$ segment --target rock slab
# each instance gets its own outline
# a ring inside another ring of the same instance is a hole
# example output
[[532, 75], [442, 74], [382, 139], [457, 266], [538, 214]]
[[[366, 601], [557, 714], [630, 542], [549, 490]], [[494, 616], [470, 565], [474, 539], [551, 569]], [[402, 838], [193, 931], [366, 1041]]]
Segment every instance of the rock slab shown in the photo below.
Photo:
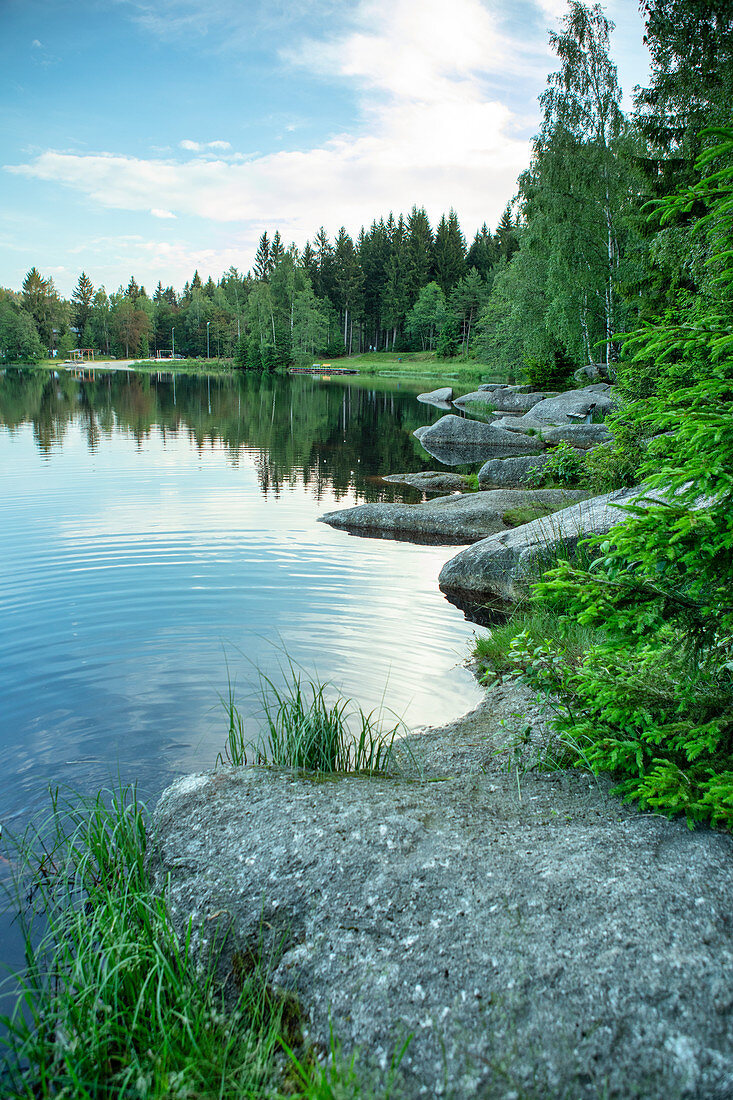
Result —
[[420, 427], [413, 433], [419, 440], [423, 447], [431, 453], [431, 448], [436, 445], [460, 447], [464, 449], [473, 449], [477, 458], [499, 457], [503, 454], [528, 454], [541, 452], [544, 448], [538, 440], [488, 424], [448, 414], [442, 417], [432, 425]]
[[421, 394], [417, 396], [417, 400], [422, 403], [431, 404], [441, 407], [447, 406], [453, 400], [453, 391], [452, 387], [443, 387], [432, 391]]
[[628, 1100], [723, 1100], [733, 1095], [733, 839], [631, 811], [606, 797], [586, 775], [526, 776], [518, 792], [515, 777], [474, 775], [434, 782], [349, 777], [321, 779], [266, 769], [242, 768], [183, 778], [163, 794], [155, 815], [156, 881], [166, 892], [174, 924], [182, 936], [192, 921], [192, 950], [204, 953], [217, 927], [230, 929], [229, 947], [265, 951], [274, 983], [296, 993], [304, 1009], [306, 1038], [327, 1051], [331, 1027], [347, 1058], [359, 1047], [359, 1071], [383, 1083], [394, 1051], [411, 1035], [391, 1096], [398, 1100], [422, 1097], [545, 1098]]
[[440, 588], [449, 594], [454, 592], [464, 598], [509, 604], [525, 597], [530, 586], [544, 570], [550, 567], [558, 556], [572, 556], [579, 541], [593, 534], [604, 534], [624, 519], [624, 512], [618, 507], [632, 502], [641, 492], [637, 487], [586, 499], [551, 516], [535, 520], [514, 530], [493, 535], [469, 547], [446, 563], [439, 575]]
[[495, 532], [506, 531], [518, 525], [509, 517], [508, 523], [504, 515], [516, 509], [539, 506], [549, 509], [563, 509], [588, 495], [581, 490], [549, 489], [495, 490], [441, 497], [415, 504], [393, 503], [368, 503], [328, 513], [319, 518], [322, 522], [360, 534], [376, 533], [450, 543], [472, 543]]

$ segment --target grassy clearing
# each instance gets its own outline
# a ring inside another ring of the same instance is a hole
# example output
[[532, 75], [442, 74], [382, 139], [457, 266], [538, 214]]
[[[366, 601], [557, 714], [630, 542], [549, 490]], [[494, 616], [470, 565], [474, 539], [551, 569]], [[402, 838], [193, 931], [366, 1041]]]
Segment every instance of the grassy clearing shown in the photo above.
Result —
[[247, 739], [243, 720], [235, 702], [233, 687], [230, 681], [228, 698], [223, 701], [229, 724], [226, 746], [216, 762], [237, 765], [254, 763], [296, 768], [320, 773], [357, 772], [372, 774], [386, 771], [393, 763], [393, 745], [402, 723], [385, 723], [381, 711], [367, 713], [347, 699], [340, 698], [329, 702], [329, 686], [316, 678], [304, 676], [289, 660], [284, 671], [284, 686], [280, 689], [271, 678], [260, 672], [259, 696], [266, 732], [253, 742]]
[[449, 359], [441, 359], [433, 352], [410, 352], [396, 353], [380, 352], [357, 355], [328, 360], [332, 367], [356, 367], [362, 374], [373, 375], [387, 374], [397, 376], [444, 380], [445, 384], [458, 382], [476, 383], [484, 381], [505, 382], [509, 380], [506, 373], [491, 365], [473, 360]]

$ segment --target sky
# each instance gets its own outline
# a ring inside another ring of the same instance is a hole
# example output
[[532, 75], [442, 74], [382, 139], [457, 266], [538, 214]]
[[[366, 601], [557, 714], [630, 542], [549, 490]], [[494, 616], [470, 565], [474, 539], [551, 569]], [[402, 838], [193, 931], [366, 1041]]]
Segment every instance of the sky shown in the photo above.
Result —
[[[557, 63], [547, 41], [568, 7], [565, 0], [31, 0], [0, 0], [0, 285], [17, 290], [34, 264], [68, 297], [82, 272], [111, 292], [134, 277], [152, 293], [159, 280], [178, 289], [195, 273], [218, 280], [230, 266], [249, 271], [263, 230], [301, 248], [323, 226], [332, 238], [342, 225], [353, 235], [377, 218], [424, 205], [433, 224], [453, 207], [469, 242], [484, 220], [492, 230], [515, 192], [517, 176], [527, 165], [540, 118], [538, 98]], [[609, 0], [603, 7], [616, 26], [611, 46], [628, 110], [634, 86], [648, 81], [648, 58], [637, 0]]]

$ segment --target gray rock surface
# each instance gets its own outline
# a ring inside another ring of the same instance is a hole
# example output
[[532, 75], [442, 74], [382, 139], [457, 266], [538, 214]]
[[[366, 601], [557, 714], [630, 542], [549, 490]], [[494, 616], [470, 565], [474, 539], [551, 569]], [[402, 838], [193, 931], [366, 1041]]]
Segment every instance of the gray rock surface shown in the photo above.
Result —
[[610, 367], [603, 363], [594, 363], [583, 366], [574, 372], [574, 379], [579, 382], [614, 382], [616, 377], [615, 365], [612, 363]]
[[478, 473], [478, 479], [481, 489], [502, 488], [520, 488], [524, 486], [527, 475], [534, 469], [543, 467], [549, 459], [549, 454], [541, 454], [534, 456], [521, 456], [490, 460], [483, 465]]
[[441, 494], [466, 491], [466, 479], [464, 475], [452, 473], [445, 471], [423, 471], [421, 472], [387, 475], [382, 478], [385, 482], [407, 485], [425, 493], [443, 493]]
[[434, 445], [474, 449], [476, 459], [498, 457], [504, 454], [538, 453], [543, 449], [542, 444], [530, 437], [524, 437], [489, 424], [452, 415], [447, 415], [442, 417], [432, 425], [419, 428], [413, 433], [428, 452], [432, 454]]
[[432, 391], [418, 395], [417, 400], [423, 403], [432, 404], [442, 407], [452, 401], [453, 397], [453, 391], [452, 387], [443, 387]]
[[463, 409], [473, 403], [490, 405], [498, 412], [511, 412], [524, 413], [545, 398], [545, 393], [524, 393], [514, 390], [510, 390], [503, 388], [498, 389], [480, 390], [461, 396], [453, 401], [454, 406]]
[[569, 442], [574, 447], [581, 450], [587, 450], [599, 444], [610, 442], [612, 437], [607, 427], [603, 424], [577, 424], [573, 423], [557, 426], [543, 427], [542, 434], [542, 441], [550, 444], [562, 441]]
[[576, 390], [571, 390], [541, 401], [531, 409], [531, 417], [533, 421], [538, 421], [553, 425], [559, 425], [577, 422], [574, 418], [587, 415], [591, 412], [604, 416], [613, 406], [612, 387], [604, 382]]
[[454, 401], [455, 405], [475, 399], [479, 396], [484, 400], [493, 405], [497, 411], [511, 413], [524, 413], [542, 400], [555, 395], [556, 391], [533, 391], [531, 386], [483, 384], [478, 387], [478, 394], [474, 393], [465, 396]]
[[567, 507], [588, 495], [582, 491], [561, 489], [521, 490], [500, 490], [454, 495], [414, 504], [394, 503], [369, 503], [329, 513], [319, 518], [322, 522], [360, 534], [399, 534], [406, 538], [445, 543], [469, 543], [485, 538], [490, 534], [507, 530], [513, 525], [505, 521], [505, 514], [514, 509], [538, 505], [553, 508]]
[[733, 1095], [733, 839], [625, 809], [585, 774], [515, 774], [499, 770], [423, 782], [392, 778], [316, 778], [267, 769], [239, 768], [183, 778], [163, 793], [155, 815], [156, 882], [166, 892], [172, 920], [183, 937], [191, 920], [193, 955], [206, 951], [215, 931], [229, 930], [228, 950], [263, 951], [274, 984], [296, 994], [303, 1008], [305, 1040], [328, 1051], [331, 1028], [347, 1059], [359, 1049], [357, 1072], [383, 1086], [394, 1051], [411, 1035], [391, 1096], [398, 1100], [428, 1097], [563, 1100], [723, 1100]]
[[492, 422], [492, 426], [519, 433], [542, 433], [547, 427], [547, 423], [532, 419], [530, 413], [523, 416], [515, 415], [505, 415]]
[[603, 534], [616, 524], [623, 521], [624, 515], [617, 505], [631, 502], [639, 493], [639, 489], [626, 489], [585, 500], [554, 515], [539, 519], [514, 530], [491, 536], [463, 551], [446, 563], [439, 575], [440, 588], [448, 593], [455, 592], [461, 596], [500, 604], [513, 602], [526, 596], [529, 586], [554, 560], [559, 552], [572, 555], [580, 540], [592, 534]]

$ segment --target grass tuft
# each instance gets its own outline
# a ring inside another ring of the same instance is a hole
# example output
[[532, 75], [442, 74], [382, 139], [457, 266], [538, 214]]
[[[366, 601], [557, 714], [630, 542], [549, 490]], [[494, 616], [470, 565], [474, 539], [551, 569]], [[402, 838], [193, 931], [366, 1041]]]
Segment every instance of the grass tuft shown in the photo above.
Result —
[[52, 796], [51, 817], [18, 844], [14, 901], [26, 936], [26, 972], [13, 976], [20, 993], [13, 1013], [2, 1018], [7, 1059], [2, 1082], [2, 1096], [32, 1099], [58, 1097], [91, 1100], [102, 1097], [203, 1097], [240, 1098], [267, 1094], [276, 1082], [282, 1008], [257, 966], [243, 979], [234, 1007], [225, 1008], [222, 988], [216, 976], [216, 957], [203, 968], [194, 965], [190, 951], [190, 929], [182, 944], [174, 932], [163, 898], [154, 893], [146, 863], [148, 839], [144, 808], [132, 787], [123, 787], [108, 799]]
[[329, 700], [329, 685], [314, 677], [304, 676], [288, 659], [284, 687], [278, 687], [271, 678], [260, 672], [259, 696], [266, 732], [253, 742], [247, 741], [243, 719], [235, 703], [233, 688], [230, 682], [228, 697], [223, 702], [230, 724], [224, 752], [217, 757], [217, 763], [237, 765], [252, 763], [289, 767], [321, 773], [354, 772], [373, 774], [387, 771], [394, 762], [394, 742], [401, 727], [400, 721], [390, 724], [383, 721], [381, 710], [367, 713], [347, 699]]

